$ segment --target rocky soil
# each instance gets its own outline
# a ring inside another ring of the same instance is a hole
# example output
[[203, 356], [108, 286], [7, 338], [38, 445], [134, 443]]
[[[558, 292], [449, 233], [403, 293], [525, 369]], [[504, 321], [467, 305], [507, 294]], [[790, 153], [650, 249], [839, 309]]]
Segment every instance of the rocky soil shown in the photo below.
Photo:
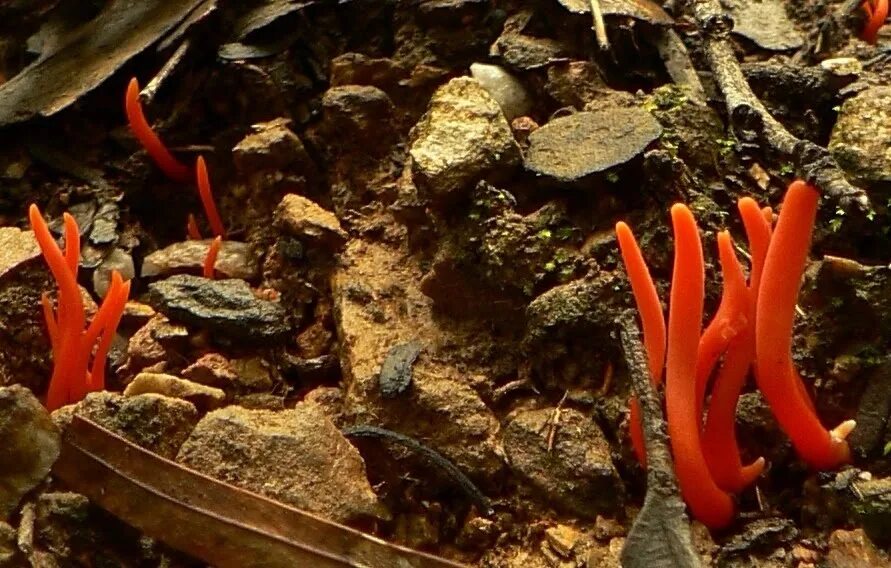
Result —
[[[212, 477], [400, 544], [477, 567], [619, 567], [623, 546], [645, 498], [647, 476], [634, 457], [628, 439], [629, 374], [617, 333], [616, 318], [634, 304], [612, 231], [618, 219], [633, 225], [662, 296], [666, 299], [673, 260], [667, 209], [683, 201], [697, 214], [707, 251], [714, 251], [717, 229], [743, 235], [734, 203], [745, 194], [774, 207], [805, 166], [747, 131], [746, 117], [730, 117], [688, 2], [599, 0], [608, 47], [595, 35], [588, 0], [472, 0], [146, 3], [138, 9], [112, 2], [20, 1], [0, 6], [0, 509], [0, 566], [203, 566], [200, 562], [119, 520], [51, 475], [65, 429], [75, 415], [86, 417], [151, 452]], [[891, 32], [883, 30], [875, 47], [858, 38], [864, 19], [858, 5], [839, 1], [721, 2], [734, 21], [733, 54], [755, 94], [793, 136], [827, 148], [848, 181], [865, 192], [869, 206], [858, 210], [837, 195], [823, 198], [796, 322], [794, 355], [825, 425], [855, 417], [853, 464], [834, 472], [810, 473], [797, 457], [751, 380], [738, 407], [737, 432], [746, 457], [766, 456], [768, 471], [739, 497], [739, 518], [729, 530], [712, 533], [694, 521], [692, 547], [702, 566], [891, 566], [891, 356]], [[80, 285], [93, 313], [114, 269], [133, 280], [133, 291], [109, 357], [108, 388], [51, 415], [42, 406], [53, 364], [39, 298], [57, 289], [28, 225], [27, 206], [36, 202], [58, 234], [63, 211], [77, 218], [83, 237]], [[129, 133], [122, 97], [131, 75], [149, 85], [142, 104], [159, 135], [185, 164], [204, 154], [227, 233], [211, 280], [200, 275], [211, 239], [187, 240], [186, 217], [193, 212], [209, 235], [195, 186], [168, 180]], [[713, 314], [720, 296], [718, 266], [708, 264], [706, 314]], [[77, 35], [83, 28], [106, 42], [101, 56]], [[359, 427], [383, 428], [410, 439], [409, 443], [368, 434]]]

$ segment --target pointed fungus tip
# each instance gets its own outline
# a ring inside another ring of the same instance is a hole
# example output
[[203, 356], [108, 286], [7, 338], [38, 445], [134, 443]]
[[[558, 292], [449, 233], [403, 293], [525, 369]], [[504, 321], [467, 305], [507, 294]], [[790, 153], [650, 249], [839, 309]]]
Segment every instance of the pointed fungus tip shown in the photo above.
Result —
[[855, 428], [856, 424], [856, 420], [848, 420], [843, 422], [831, 431], [831, 435], [833, 440], [841, 442], [841, 441], [845, 441]]

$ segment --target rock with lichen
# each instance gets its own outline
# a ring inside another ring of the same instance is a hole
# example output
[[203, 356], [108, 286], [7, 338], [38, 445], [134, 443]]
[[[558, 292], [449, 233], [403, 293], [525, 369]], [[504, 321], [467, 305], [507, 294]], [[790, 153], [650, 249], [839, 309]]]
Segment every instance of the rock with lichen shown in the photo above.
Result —
[[18, 385], [0, 388], [0, 440], [2, 440], [2, 453], [0, 453], [0, 519], [6, 519], [15, 511], [21, 499], [46, 477], [60, 452], [60, 434], [46, 410], [28, 389]]
[[891, 86], [875, 86], [864, 90], [842, 104], [837, 121], [831, 135], [828, 147], [832, 155], [853, 181], [866, 184], [877, 183], [887, 183], [891, 176], [891, 150], [887, 142], [891, 135]]
[[409, 153], [411, 157], [415, 184], [433, 200], [453, 201], [463, 195], [475, 181], [496, 169], [509, 167], [519, 160], [519, 149], [513, 137], [510, 126], [498, 103], [475, 79], [459, 76], [437, 90], [432, 97], [425, 114], [412, 130]]
[[102, 391], [88, 394], [81, 402], [74, 406], [64, 407], [53, 414], [54, 420], [64, 428], [74, 415], [81, 416], [123, 437], [129, 441], [145, 449], [169, 459], [174, 457], [198, 421], [199, 415], [194, 405], [188, 401], [156, 394], [142, 394], [126, 397], [118, 393]]
[[521, 410], [510, 416], [503, 434], [503, 441], [509, 465], [515, 474], [528, 482], [541, 492], [544, 501], [581, 517], [593, 519], [600, 513], [611, 511], [622, 504], [624, 490], [610, 455], [610, 447], [601, 431], [591, 418], [573, 409], [559, 410], [559, 418], [555, 418], [556, 408], [544, 408], [535, 410]]
[[236, 486], [260, 493], [287, 504], [316, 513], [336, 522], [348, 522], [371, 518], [385, 518], [389, 515], [379, 502], [367, 479], [364, 462], [356, 449], [348, 442], [320, 408], [312, 404], [301, 403], [292, 409], [281, 412], [250, 410], [233, 406], [212, 412], [203, 418], [181, 449], [176, 459], [181, 464]]

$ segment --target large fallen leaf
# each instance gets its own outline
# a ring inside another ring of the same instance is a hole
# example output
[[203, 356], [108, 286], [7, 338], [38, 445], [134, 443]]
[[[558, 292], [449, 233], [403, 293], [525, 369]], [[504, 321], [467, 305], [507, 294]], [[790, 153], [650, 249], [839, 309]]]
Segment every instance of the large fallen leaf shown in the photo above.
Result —
[[460, 564], [387, 543], [377, 538], [243, 490], [190, 470], [141, 448], [81, 417], [75, 417], [64, 435], [61, 455], [52, 471], [72, 489], [85, 495], [96, 504], [148, 535], [219, 568], [292, 568], [298, 566], [311, 566], [315, 568], [356, 567], [379, 568], [461, 568]]
[[6, 83], [0, 86], [0, 126], [26, 120], [36, 115], [49, 116], [65, 108], [96, 87], [132, 58], [163, 37], [189, 15], [203, 0], [145, 0], [137, 2], [122, 0], [112, 0], [94, 19], [53, 41], [50, 48], [41, 53], [40, 57]]

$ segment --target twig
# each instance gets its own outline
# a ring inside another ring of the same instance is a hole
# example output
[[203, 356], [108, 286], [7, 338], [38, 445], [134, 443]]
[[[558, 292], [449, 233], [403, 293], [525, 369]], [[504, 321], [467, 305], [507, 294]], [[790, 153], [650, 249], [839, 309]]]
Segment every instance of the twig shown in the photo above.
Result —
[[630, 311], [625, 311], [617, 320], [621, 342], [632, 383], [632, 388], [641, 405], [644, 436], [647, 455], [647, 490], [643, 506], [629, 533], [621, 554], [621, 565], [626, 568], [694, 568], [700, 565], [692, 545], [689, 523], [680, 496], [668, 448], [667, 436], [662, 415], [661, 402], [650, 382], [648, 361], [634, 317]]
[[600, 0], [590, 0], [590, 4], [593, 21], [593, 28], [599, 46], [602, 51], [607, 51], [610, 49], [610, 45], [606, 30], [602, 11], [600, 5]]
[[341, 430], [345, 437], [358, 437], [383, 439], [395, 442], [410, 450], [422, 455], [430, 463], [442, 470], [450, 480], [454, 482], [477, 507], [483, 513], [487, 515], [495, 514], [489, 499], [481, 492], [471, 480], [450, 461], [439, 453], [416, 440], [403, 434], [379, 427], [368, 425], [360, 425]]
[[560, 420], [563, 406], [569, 394], [569, 390], [566, 390], [563, 395], [556, 408], [555, 408], [549, 421], [550, 425], [547, 441], [547, 453], [551, 453], [553, 449], [554, 443]]
[[735, 57], [729, 37], [733, 22], [720, 6], [718, 0], [689, 0], [687, 7], [692, 14], [700, 32], [707, 63], [724, 97], [729, 118], [736, 134], [742, 140], [750, 141], [759, 138], [770, 148], [795, 164], [797, 174], [816, 185], [826, 195], [838, 201], [842, 209], [867, 213], [871, 208], [867, 194], [862, 190], [850, 184], [828, 150], [810, 141], [796, 138], [771, 115], [749, 86]]

